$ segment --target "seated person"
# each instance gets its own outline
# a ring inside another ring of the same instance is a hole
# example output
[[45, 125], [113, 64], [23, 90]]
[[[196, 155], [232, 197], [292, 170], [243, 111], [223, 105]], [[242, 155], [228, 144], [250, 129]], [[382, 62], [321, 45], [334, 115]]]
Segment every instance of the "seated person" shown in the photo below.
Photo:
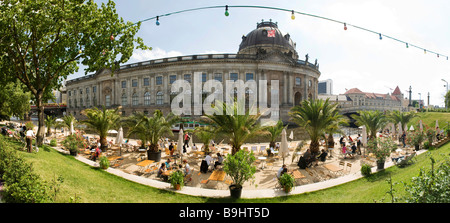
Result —
[[352, 143], [352, 148], [351, 146], [352, 152], [352, 154], [356, 154], [357, 147], [356, 147], [355, 143]]
[[169, 158], [170, 159], [166, 159], [168, 160], [164, 163], [167, 169], [172, 169], [170, 166], [171, 159]]
[[329, 154], [323, 149], [322, 148], [322, 153], [317, 157], [318, 161], [321, 160], [319, 161], [325, 162], [326, 158], [326, 156]]
[[159, 169], [158, 168], [157, 177], [163, 178], [165, 181], [169, 178], [168, 177], [163, 175], [164, 172], [168, 170], [167, 169], [165, 163], [162, 163]]
[[353, 158], [352, 151], [346, 147], [345, 142], [343, 145], [342, 152], [344, 156], [344, 160], [348, 155], [350, 158]]
[[208, 166], [214, 165], [213, 164], [213, 160], [211, 156], [210, 157], [210, 153], [208, 153], [205, 158], [205, 160]]
[[190, 166], [185, 158], [183, 161], [183, 164], [185, 164], [184, 171], [184, 176], [188, 176], [187, 175], [191, 174], [191, 170]]
[[216, 169], [219, 164], [220, 166], [223, 162], [223, 158], [220, 153], [217, 153], [217, 160], [214, 165], [214, 169]]
[[393, 156], [392, 161], [396, 163], [398, 162], [402, 162], [400, 161], [402, 160], [406, 157], [405, 156], [401, 156], [399, 157], [394, 157]]
[[282, 175], [283, 174], [287, 172], [287, 168], [285, 164], [283, 164], [281, 168], [278, 170], [277, 175], [278, 180]]

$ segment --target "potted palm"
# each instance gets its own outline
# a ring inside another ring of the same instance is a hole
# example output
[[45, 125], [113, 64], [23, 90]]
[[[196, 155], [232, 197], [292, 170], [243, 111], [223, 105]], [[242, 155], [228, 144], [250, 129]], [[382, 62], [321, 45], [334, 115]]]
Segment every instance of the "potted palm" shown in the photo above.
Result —
[[178, 171], [173, 172], [169, 177], [168, 179], [171, 184], [176, 190], [180, 190], [184, 185], [184, 176], [183, 172], [178, 170]]
[[279, 182], [281, 186], [287, 194], [288, 193], [292, 190], [292, 189], [294, 186], [295, 180], [293, 176], [291, 174], [285, 173], [284, 175], [283, 173], [279, 179]]
[[408, 133], [407, 142], [408, 144], [414, 146], [416, 151], [420, 149], [420, 147], [425, 138], [425, 134], [424, 133], [419, 131], [416, 131], [409, 134]]
[[86, 146], [84, 138], [80, 135], [73, 134], [68, 136], [62, 141], [62, 143], [63, 147], [69, 151], [70, 155], [75, 156], [78, 154], [79, 150], [80, 147], [84, 147]]
[[155, 162], [159, 162], [161, 158], [161, 152], [158, 147], [158, 140], [163, 136], [167, 134], [173, 136], [173, 134], [170, 127], [180, 119], [171, 112], [166, 116], [159, 110], [155, 110], [153, 116], [149, 117], [143, 113], [139, 112], [131, 116], [125, 121], [127, 126], [130, 127], [128, 133], [128, 137], [133, 134], [136, 134], [141, 140], [143, 145], [147, 145], [149, 142], [149, 150], [147, 150], [147, 156], [149, 160], [154, 160]]
[[378, 137], [380, 138], [376, 138], [369, 140], [367, 147], [369, 152], [374, 154], [377, 160], [377, 169], [380, 170], [384, 169], [384, 164], [387, 157], [389, 157], [392, 151], [395, 151], [397, 144], [393, 142], [393, 140], [389, 138], [384, 138]]
[[253, 178], [256, 171], [256, 167], [253, 164], [255, 160], [253, 153], [253, 151], [249, 152], [245, 150], [240, 150], [234, 154], [228, 154], [223, 164], [223, 168], [225, 172], [232, 178], [233, 184], [229, 186], [230, 192], [231, 197], [236, 198], [240, 198], [242, 190], [242, 185], [247, 181]]
[[121, 107], [114, 109], [107, 109], [103, 106], [102, 111], [96, 107], [89, 109], [83, 110], [82, 113], [83, 115], [87, 116], [87, 119], [81, 122], [87, 125], [87, 126], [95, 131], [99, 134], [102, 152], [106, 151], [107, 145], [107, 138], [108, 131], [119, 126], [121, 117], [118, 111]]

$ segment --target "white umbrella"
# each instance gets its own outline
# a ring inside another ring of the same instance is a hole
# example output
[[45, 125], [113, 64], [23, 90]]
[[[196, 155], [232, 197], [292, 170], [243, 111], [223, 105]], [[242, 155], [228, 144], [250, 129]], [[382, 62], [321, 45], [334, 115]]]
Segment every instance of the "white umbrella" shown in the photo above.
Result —
[[421, 133], [423, 131], [423, 127], [422, 120], [419, 120], [419, 126]]
[[439, 128], [438, 120], [436, 120], [435, 128]]
[[284, 165], [284, 160], [288, 155], [289, 157], [289, 151], [287, 137], [286, 131], [287, 130], [283, 129], [281, 135], [281, 143], [279, 151], [279, 155], [283, 158], [283, 163]]
[[177, 148], [178, 152], [180, 155], [180, 160], [182, 159], [183, 149], [183, 141], [184, 143], [183, 138], [184, 140], [183, 135], [184, 137], [183, 129], [180, 129], [178, 139]]
[[404, 126], [404, 131], [406, 132], [408, 130], [407, 125], [406, 123]]
[[414, 131], [414, 128], [412, 124], [409, 130], [411, 131]]
[[108, 130], [107, 133], [110, 134], [116, 134], [119, 132], [116, 130]]
[[70, 134], [72, 135], [74, 131], [73, 121], [72, 123], [71, 121], [70, 130]]
[[294, 137], [293, 132], [292, 130], [289, 137], [292, 141]]
[[[365, 147], [367, 144], [367, 133], [365, 125], [363, 125], [362, 128], [362, 145]], [[364, 155], [363, 155], [365, 158], [365, 153], [366, 149], [364, 149]]]
[[58, 118], [54, 121], [59, 122], [63, 122], [64, 120], [60, 118]]
[[118, 133], [116, 137], [116, 145], [117, 143], [120, 147], [123, 141], [123, 129], [124, 128], [120, 127]]

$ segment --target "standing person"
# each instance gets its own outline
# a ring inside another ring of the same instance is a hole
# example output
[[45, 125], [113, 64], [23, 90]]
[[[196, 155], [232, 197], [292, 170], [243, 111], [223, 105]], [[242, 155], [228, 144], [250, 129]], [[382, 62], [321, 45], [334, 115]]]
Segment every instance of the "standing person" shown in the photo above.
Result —
[[189, 147], [189, 145], [188, 145], [190, 137], [186, 131], [184, 138], [184, 145], [183, 146]]
[[357, 151], [358, 155], [361, 155], [361, 150], [362, 138], [360, 134], [358, 134], [357, 141]]
[[26, 138], [27, 148], [27, 152], [31, 153], [32, 151], [32, 141], [35, 136], [35, 135], [32, 129], [28, 129], [26, 132]]
[[341, 136], [340, 140], [339, 141], [342, 149], [343, 146], [344, 148], [344, 136]]
[[401, 138], [403, 144], [403, 148], [405, 148], [406, 144], [406, 134], [404, 131], [401, 137]]
[[334, 148], [335, 143], [332, 135], [331, 133], [328, 137], [328, 144], [327, 142], [328, 146], [329, 156], [330, 158], [334, 157], [332, 155], [332, 151]]
[[175, 149], [174, 148], [173, 142], [170, 142], [170, 144], [168, 148], [171, 155], [173, 155], [173, 152], [171, 152]]

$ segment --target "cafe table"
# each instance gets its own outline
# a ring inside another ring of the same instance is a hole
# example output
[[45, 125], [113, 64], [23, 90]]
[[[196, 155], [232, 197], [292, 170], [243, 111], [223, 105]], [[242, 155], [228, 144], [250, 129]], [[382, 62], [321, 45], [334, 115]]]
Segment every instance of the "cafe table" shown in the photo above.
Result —
[[143, 170], [147, 169], [147, 168], [150, 164], [154, 163], [154, 160], [145, 160], [143, 161], [142, 161], [136, 164], [136, 165], [140, 167], [139, 172], [141, 172]]

